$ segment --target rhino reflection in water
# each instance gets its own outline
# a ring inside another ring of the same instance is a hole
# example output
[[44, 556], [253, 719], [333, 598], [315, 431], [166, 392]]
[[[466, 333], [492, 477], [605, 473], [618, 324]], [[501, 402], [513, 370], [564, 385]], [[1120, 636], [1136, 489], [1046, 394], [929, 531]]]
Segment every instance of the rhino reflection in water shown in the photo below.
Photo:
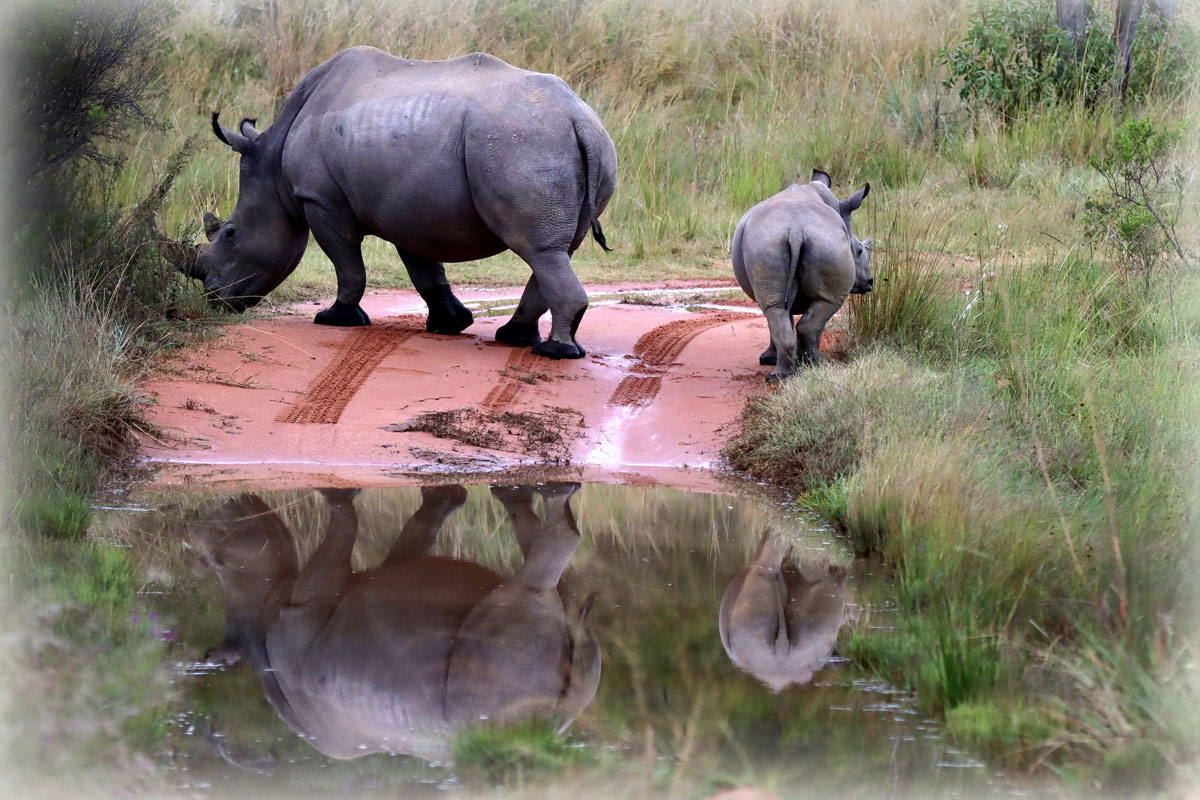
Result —
[[559, 580], [580, 539], [568, 502], [577, 485], [537, 486], [545, 501], [545, 521], [534, 512], [532, 487], [494, 487], [491, 493], [504, 504], [525, 560], [515, 575], [506, 579], [473, 561], [430, 555], [441, 525], [467, 498], [459, 485], [422, 489], [422, 506], [406, 523], [381, 567], [354, 574], [350, 560], [358, 529], [353, 490], [324, 490], [331, 512], [326, 534], [310, 560], [300, 569], [292, 534], [279, 516], [254, 494], [230, 500], [194, 527], [191, 538], [202, 557], [216, 568], [226, 602], [226, 638], [208, 657], [229, 664], [245, 659], [256, 670], [268, 699], [286, 724], [328, 757], [351, 758], [377, 752], [413, 754], [431, 759], [446, 757], [448, 740], [467, 724], [484, 719], [503, 724], [539, 714], [569, 724], [594, 698], [600, 675], [599, 648], [584, 623], [588, 608], [575, 608]]
[[791, 684], [805, 685], [830, 658], [835, 647], [839, 630], [846, 619], [851, 593], [840, 570], [823, 562], [803, 563], [791, 556], [789, 543], [777, 534], [767, 533], [750, 564], [734, 578], [723, 597], [719, 614], [719, 629], [723, 645], [732, 662], [777, 692]]

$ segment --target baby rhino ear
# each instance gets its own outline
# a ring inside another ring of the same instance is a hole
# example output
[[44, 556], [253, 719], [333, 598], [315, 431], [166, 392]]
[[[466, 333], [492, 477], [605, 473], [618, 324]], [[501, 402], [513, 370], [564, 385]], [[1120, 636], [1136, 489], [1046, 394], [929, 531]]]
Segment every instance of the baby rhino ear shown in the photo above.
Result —
[[811, 178], [811, 182], [818, 182], [824, 184], [827, 188], [831, 188], [831, 178], [829, 174], [818, 169], [814, 169]]
[[869, 237], [861, 242], [864, 248], [871, 250], [873, 247], [873, 237]]
[[848, 217], [850, 213], [857, 210], [870, 191], [870, 184], [866, 183], [863, 188], [846, 199], [841, 201], [839, 210], [843, 217]]

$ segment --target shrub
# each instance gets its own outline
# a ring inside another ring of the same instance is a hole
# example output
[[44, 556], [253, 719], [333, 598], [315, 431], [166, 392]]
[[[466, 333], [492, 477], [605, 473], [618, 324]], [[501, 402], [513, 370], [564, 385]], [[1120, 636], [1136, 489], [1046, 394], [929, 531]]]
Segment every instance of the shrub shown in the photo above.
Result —
[[1172, 154], [1182, 135], [1182, 127], [1160, 128], [1147, 119], [1131, 119], [1121, 126], [1106, 151], [1090, 158], [1090, 164], [1105, 180], [1106, 190], [1095, 194], [1085, 203], [1085, 221], [1092, 235], [1115, 245], [1119, 262], [1128, 270], [1141, 275], [1148, 282], [1165, 249], [1172, 248], [1182, 263], [1187, 261], [1176, 229], [1189, 179], [1183, 169], [1172, 163]]
[[[1057, 24], [1053, 4], [1035, 0], [994, 0], [980, 4], [963, 40], [940, 51], [940, 61], [950, 69], [945, 88], [959, 87], [960, 98], [976, 111], [986, 108], [998, 114], [1005, 124], [1011, 124], [1031, 109], [1064, 100], [1093, 106], [1112, 95], [1118, 77], [1112, 18], [1092, 14], [1082, 38], [1075, 44]], [[1149, 19], [1133, 40], [1132, 69], [1123, 97], [1136, 101], [1159, 95], [1171, 99], [1188, 90], [1193, 78], [1199, 50], [1197, 31], [1182, 23], [1169, 24]]]

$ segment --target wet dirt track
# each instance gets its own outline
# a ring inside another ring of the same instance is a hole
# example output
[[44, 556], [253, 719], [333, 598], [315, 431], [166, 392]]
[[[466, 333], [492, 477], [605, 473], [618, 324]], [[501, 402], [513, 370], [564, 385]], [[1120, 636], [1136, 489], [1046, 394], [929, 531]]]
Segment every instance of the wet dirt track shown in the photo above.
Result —
[[[476, 310], [477, 320], [463, 335], [447, 336], [424, 333], [424, 307], [414, 292], [380, 292], [363, 300], [374, 324], [363, 328], [329, 328], [311, 323], [317, 304], [304, 304], [291, 313], [232, 326], [216, 341], [181, 358], [144, 388], [156, 399], [150, 416], [158, 431], [144, 442], [144, 456], [162, 465], [160, 482], [255, 480], [289, 483], [372, 484], [409, 481], [414, 473], [495, 471], [546, 464], [569, 465], [591, 475], [641, 482], [669, 479], [672, 484], [708, 485], [712, 476], [689, 468], [713, 467], [747, 398], [761, 389], [765, 371], [756, 361], [768, 339], [766, 323], [756, 308], [674, 306], [595, 302], [582, 322], [578, 339], [589, 353], [582, 360], [552, 361], [494, 342], [494, 333], [511, 312], [481, 318], [478, 304], [519, 297], [519, 290], [465, 290], [459, 295]], [[667, 300], [682, 287], [664, 290]]]

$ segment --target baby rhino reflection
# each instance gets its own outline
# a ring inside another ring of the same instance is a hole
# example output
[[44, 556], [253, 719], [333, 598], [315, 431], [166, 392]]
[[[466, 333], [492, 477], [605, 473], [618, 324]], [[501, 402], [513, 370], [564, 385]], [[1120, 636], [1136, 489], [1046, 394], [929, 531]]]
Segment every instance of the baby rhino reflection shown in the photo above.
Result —
[[247, 660], [258, 674], [267, 697], [286, 724], [328, 757], [351, 758], [375, 752], [407, 753], [432, 759], [446, 757], [447, 741], [462, 726], [484, 719], [502, 723], [541, 714], [569, 724], [594, 698], [601, 670], [598, 646], [585, 625], [587, 608], [576, 609], [558, 583], [580, 539], [567, 501], [578, 485], [537, 486], [545, 501], [545, 521], [533, 511], [531, 487], [492, 488], [512, 522], [525, 561], [508, 580], [475, 562], [431, 555], [440, 526], [467, 498], [461, 485], [422, 489], [422, 505], [406, 524], [381, 567], [361, 573], [352, 573], [350, 559], [358, 528], [353, 491], [325, 490], [331, 515], [325, 536], [311, 559], [299, 569], [295, 543], [283, 520], [254, 494], [232, 499], [192, 529], [194, 546], [217, 571], [226, 601], [226, 640], [208, 655], [227, 664]]
[[798, 563], [789, 556], [790, 547], [782, 537], [769, 532], [764, 538], [752, 562], [734, 578], [723, 597], [719, 615], [720, 636], [725, 649], [733, 663], [778, 692], [791, 684], [806, 685], [832, 655], [840, 628], [845, 620], [850, 591], [841, 572], [823, 563]]

